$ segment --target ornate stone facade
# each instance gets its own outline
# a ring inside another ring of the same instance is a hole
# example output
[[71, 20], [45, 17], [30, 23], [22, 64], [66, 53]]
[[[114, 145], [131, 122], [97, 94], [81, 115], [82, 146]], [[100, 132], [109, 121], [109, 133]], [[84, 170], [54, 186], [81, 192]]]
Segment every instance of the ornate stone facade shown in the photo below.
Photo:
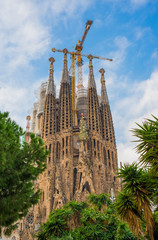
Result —
[[110, 108], [105, 85], [104, 70], [100, 69], [101, 77], [101, 100], [99, 104], [93, 70], [92, 57], [89, 55], [89, 73], [87, 97], [87, 111], [85, 120], [81, 115], [80, 126], [72, 126], [72, 109], [71, 84], [67, 67], [67, 52], [65, 51], [64, 55], [63, 68], [60, 88], [59, 99], [56, 98], [53, 71], [54, 73], [53, 65], [55, 60], [50, 57], [50, 70], [45, 99], [43, 113], [37, 114], [38, 121], [38, 125], [41, 136], [44, 140], [46, 148], [50, 151], [47, 161], [47, 168], [35, 184], [42, 192], [41, 200], [38, 205], [34, 206], [27, 217], [23, 222], [21, 229], [21, 239], [30, 239], [30, 236], [38, 230], [40, 225], [47, 220], [49, 213], [54, 209], [60, 208], [64, 204], [71, 200], [76, 200], [80, 201], [85, 200], [90, 193], [99, 194], [105, 192], [110, 194], [112, 188], [115, 196], [119, 186], [118, 180], [115, 175], [118, 167], [117, 160], [117, 155], [114, 130]]

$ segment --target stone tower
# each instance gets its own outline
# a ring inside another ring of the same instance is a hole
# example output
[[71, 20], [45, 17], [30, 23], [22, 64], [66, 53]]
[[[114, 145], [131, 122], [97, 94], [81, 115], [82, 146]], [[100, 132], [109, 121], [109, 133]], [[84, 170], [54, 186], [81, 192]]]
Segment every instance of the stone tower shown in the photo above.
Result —
[[[90, 193], [99, 194], [105, 192], [110, 194], [112, 190], [115, 195], [119, 187], [118, 180], [115, 175], [117, 170], [117, 155], [114, 130], [110, 107], [105, 84], [104, 69], [100, 69], [101, 77], [101, 101], [99, 103], [94, 75], [91, 55], [88, 56], [89, 62], [89, 74], [87, 96], [84, 94], [83, 99], [88, 101], [84, 105], [84, 111], [86, 111], [86, 118], [81, 114], [78, 118], [78, 126], [72, 126], [72, 103], [70, 79], [67, 66], [67, 49], [64, 49], [64, 56], [62, 73], [60, 87], [59, 98], [56, 98], [56, 94], [54, 80], [54, 58], [49, 58], [50, 64], [49, 77], [46, 90], [44, 107], [42, 114], [40, 108], [40, 120], [38, 124], [39, 133], [43, 139], [46, 147], [50, 152], [47, 161], [47, 168], [44, 173], [40, 175], [35, 187], [42, 189], [42, 194], [40, 202], [35, 206], [31, 210], [33, 221], [27, 224], [27, 217], [22, 225], [22, 240], [28, 233], [27, 225], [36, 232], [41, 224], [46, 221], [50, 212], [54, 209], [60, 208], [64, 204], [71, 200], [85, 200]], [[80, 94], [80, 102], [82, 102], [82, 97]]]

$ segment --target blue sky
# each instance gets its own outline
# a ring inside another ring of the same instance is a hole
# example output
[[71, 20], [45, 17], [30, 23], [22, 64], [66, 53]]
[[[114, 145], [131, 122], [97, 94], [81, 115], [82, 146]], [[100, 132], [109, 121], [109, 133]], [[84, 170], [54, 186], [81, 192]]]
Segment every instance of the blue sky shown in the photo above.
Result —
[[[98, 60], [93, 60], [95, 78], [97, 85], [98, 94], [100, 94], [100, 78], [99, 69], [103, 67], [106, 71], [106, 84], [111, 107], [116, 135], [119, 161], [126, 161], [131, 162], [138, 159], [134, 149], [133, 137], [129, 130], [136, 126], [135, 122], [141, 123], [146, 118], [151, 117], [151, 114], [158, 116], [158, 0], [79, 0], [14, 0], [0, 0], [0, 107], [1, 111], [9, 111], [12, 118], [16, 120], [18, 124], [25, 128], [26, 124], [26, 116], [31, 113], [33, 102], [37, 100], [36, 96], [41, 82], [48, 79], [49, 64], [48, 59], [52, 55], [56, 61], [54, 65], [55, 75], [55, 81], [58, 90], [60, 84], [63, 55], [59, 53], [52, 53], [50, 48], [55, 47], [61, 49], [66, 48], [70, 51], [81, 38], [84, 31], [86, 21], [90, 19], [94, 21], [87, 35], [83, 48], [83, 53], [97, 55], [105, 57], [113, 58], [114, 62], [109, 62]], [[84, 85], [87, 86], [88, 74], [88, 61], [84, 58], [83, 75]]]

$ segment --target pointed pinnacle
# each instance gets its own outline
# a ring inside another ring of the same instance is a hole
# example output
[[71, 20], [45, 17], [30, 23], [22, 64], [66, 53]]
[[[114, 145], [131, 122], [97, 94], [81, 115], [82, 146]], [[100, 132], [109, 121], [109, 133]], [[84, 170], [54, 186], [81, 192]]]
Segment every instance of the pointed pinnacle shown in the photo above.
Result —
[[67, 65], [67, 55], [68, 51], [65, 47], [65, 49], [63, 49], [64, 57], [63, 62], [63, 66], [62, 75], [61, 82], [69, 82], [69, 79]]
[[101, 83], [101, 103], [108, 104], [109, 104], [107, 93], [105, 85], [105, 80], [104, 75], [105, 71], [102, 67], [99, 71], [101, 74], [101, 81], [100, 79]]
[[52, 57], [50, 57], [49, 60], [50, 63], [49, 76], [47, 90], [47, 95], [49, 93], [53, 93], [55, 96], [55, 91], [54, 80], [53, 71], [54, 73], [54, 68], [53, 64], [55, 61], [56, 60]]
[[93, 57], [90, 53], [90, 55], [88, 55], [89, 63], [89, 77], [88, 84], [88, 88], [96, 88], [95, 80], [94, 79], [93, 66], [92, 61]]

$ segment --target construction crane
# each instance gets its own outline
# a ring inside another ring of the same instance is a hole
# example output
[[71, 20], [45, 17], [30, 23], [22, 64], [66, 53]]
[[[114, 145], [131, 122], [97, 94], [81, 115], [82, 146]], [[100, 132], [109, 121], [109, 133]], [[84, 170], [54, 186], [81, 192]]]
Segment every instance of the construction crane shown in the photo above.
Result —
[[83, 88], [82, 71], [82, 57], [80, 56], [87, 57], [89, 60], [89, 57], [99, 59], [112, 61], [112, 59], [96, 56], [81, 54], [81, 52], [83, 48], [83, 44], [87, 34], [93, 22], [94, 21], [88, 20], [86, 24], [85, 30], [83, 35], [81, 41], [78, 41], [78, 43], [75, 48], [76, 52], [73, 50], [74, 51], [70, 52], [66, 49], [60, 50], [55, 49], [57, 48], [52, 48], [52, 51], [55, 52], [61, 52], [65, 54], [71, 54], [71, 78], [72, 96], [72, 106], [73, 126], [76, 126], [77, 124], [77, 118], [76, 99], [76, 87], [75, 70], [75, 65], [76, 55], [77, 57], [77, 68], [78, 78], [78, 82], [77, 86], [78, 90], [81, 90]]
[[[93, 22], [94, 21], [88, 20], [86, 23], [86, 25], [84, 33], [80, 42], [79, 40], [78, 43], [75, 48], [77, 57], [77, 73], [78, 77], [77, 75], [78, 82], [77, 87], [78, 89], [83, 88], [82, 70], [82, 66], [83, 64], [81, 56], [81, 52], [83, 48], [83, 44], [87, 34]], [[73, 62], [71, 66], [73, 67]]]
[[72, 118], [73, 126], [76, 126], [77, 124], [77, 116], [76, 101], [76, 86], [75, 71], [75, 64], [76, 56], [73, 48], [73, 52], [71, 54], [71, 80], [72, 96]]
[[[89, 58], [90, 56], [93, 60], [93, 57], [95, 59], [99, 59], [104, 60], [113, 61], [113, 59], [109, 58], [102, 57], [94, 55], [88, 54], [83, 54], [75, 52], [71, 52], [66, 49], [67, 50], [67, 54], [75, 55], [76, 56], [81, 55], [81, 56]], [[57, 48], [52, 48], [52, 52], [58, 52], [65, 53], [66, 52], [65, 49], [61, 50], [55, 49]]]
[[[73, 126], [77, 125], [77, 117], [76, 100], [76, 87], [75, 70], [75, 66], [76, 54], [77, 56], [77, 74], [78, 82], [77, 86], [79, 90], [80, 89], [83, 88], [82, 71], [82, 63], [81, 52], [83, 48], [83, 44], [87, 34], [93, 22], [94, 21], [88, 20], [86, 23], [86, 25], [84, 33], [82, 37], [81, 42], [79, 39], [78, 43], [75, 48], [76, 52], [75, 53], [74, 48], [72, 53], [71, 51], [71, 78], [72, 96], [72, 110], [73, 122]], [[53, 49], [52, 50], [53, 52]]]
[[82, 37], [81, 42], [79, 39], [78, 43], [75, 48], [76, 52], [74, 52], [74, 48], [71, 56], [71, 77], [72, 95], [72, 110], [73, 122], [73, 126], [77, 125], [77, 117], [76, 100], [76, 87], [75, 70], [75, 66], [76, 54], [74, 53], [77, 53], [77, 75], [78, 83], [77, 85], [78, 89], [83, 87], [82, 72], [82, 63], [81, 52], [83, 48], [83, 44], [87, 34], [93, 22], [94, 21], [88, 20], [86, 23], [86, 25], [84, 33]]
[[[77, 53], [79, 52], [73, 52], [75, 51], [69, 52], [66, 48], [62, 50], [55, 49], [57, 48], [52, 48], [52, 52], [60, 52], [66, 54], [70, 54], [71, 56], [71, 63], [72, 79], [71, 83], [72, 87], [72, 110], [73, 122], [73, 126], [76, 126], [77, 124], [77, 117], [76, 100], [76, 94], [75, 77], [75, 60], [76, 56], [79, 57], [77, 56], [82, 57], [80, 56], [87, 57], [90, 61], [94, 58], [95, 59], [99, 59], [104, 60], [113, 61], [113, 59], [97, 56], [89, 54], [90, 55], [85, 54], [81, 54], [81, 52]], [[84, 85], [80, 85], [79, 88], [81, 89], [83, 86]]]

